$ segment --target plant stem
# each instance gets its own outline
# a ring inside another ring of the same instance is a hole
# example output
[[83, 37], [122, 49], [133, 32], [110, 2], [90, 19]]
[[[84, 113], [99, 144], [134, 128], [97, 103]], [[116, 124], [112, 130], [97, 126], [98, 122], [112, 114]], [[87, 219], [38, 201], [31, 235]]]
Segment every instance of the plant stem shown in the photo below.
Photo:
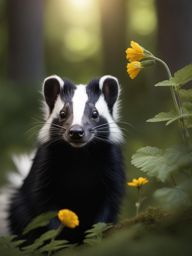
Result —
[[[50, 243], [52, 243], [56, 238], [62, 231], [64, 227], [63, 223], [62, 225], [61, 223], [60, 225], [55, 236], [51, 239]], [[48, 251], [48, 252], [47, 256], [51, 256], [52, 254], [52, 250]]]
[[174, 186], [177, 186], [177, 184], [174, 176], [172, 175], [171, 174], [171, 178]]
[[[170, 88], [172, 97], [176, 110], [178, 114], [178, 115], [183, 116], [184, 113], [183, 112], [181, 100], [179, 95], [178, 90], [176, 87], [172, 86]], [[179, 121], [182, 133], [182, 136], [184, 141], [186, 145], [189, 145], [188, 139], [190, 136], [188, 131], [185, 125], [184, 118], [181, 118]], [[158, 58], [153, 55], [152, 54], [152, 58], [162, 64], [165, 68], [167, 72], [169, 80], [170, 79], [172, 78], [172, 76], [171, 72], [168, 66], [164, 61], [159, 58]]]
[[138, 216], [141, 204], [140, 199], [140, 193], [141, 187], [138, 187], [138, 200], [135, 205], [136, 207], [136, 216]]

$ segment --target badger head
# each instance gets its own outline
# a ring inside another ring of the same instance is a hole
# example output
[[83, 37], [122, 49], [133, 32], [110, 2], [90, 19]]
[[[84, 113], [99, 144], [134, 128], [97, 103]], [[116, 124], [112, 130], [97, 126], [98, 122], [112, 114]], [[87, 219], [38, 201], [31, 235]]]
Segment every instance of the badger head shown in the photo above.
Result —
[[54, 75], [46, 78], [43, 83], [44, 108], [45, 124], [41, 129], [39, 135], [39, 139], [41, 143], [44, 143], [52, 141], [62, 141], [74, 147], [78, 148], [86, 145], [91, 142], [112, 143], [120, 143], [122, 140], [122, 133], [117, 124], [118, 118], [119, 100], [120, 89], [118, 79], [109, 75], [104, 76], [99, 79], [93, 80], [86, 85], [76, 85], [69, 81], [61, 79], [59, 76]]

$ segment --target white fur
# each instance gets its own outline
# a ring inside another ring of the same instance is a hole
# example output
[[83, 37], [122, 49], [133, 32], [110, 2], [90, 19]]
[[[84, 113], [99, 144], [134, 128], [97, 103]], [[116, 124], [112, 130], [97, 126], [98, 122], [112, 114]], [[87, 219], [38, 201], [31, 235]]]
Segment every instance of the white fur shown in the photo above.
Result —
[[8, 202], [9, 202], [11, 194], [12, 194], [12, 190], [8, 187], [4, 187], [0, 189], [0, 220], [0, 235], [8, 235], [9, 232], [8, 232], [7, 213]]
[[[45, 97], [42, 105], [42, 109], [44, 117], [45, 123], [41, 129], [40, 130], [38, 137], [39, 141], [40, 141], [43, 143], [49, 141], [49, 132], [51, 124], [53, 117], [57, 116], [60, 110], [62, 109], [63, 105], [64, 104], [59, 95], [58, 96], [53, 110], [50, 116], [50, 111], [48, 106], [45, 100]], [[59, 82], [61, 90], [64, 86], [64, 82], [62, 78], [56, 75], [51, 75], [44, 79], [42, 89], [43, 98], [44, 96], [44, 87], [46, 82], [50, 79], [57, 79], [58, 83]]]
[[7, 215], [8, 209], [8, 205], [10, 201], [12, 194], [14, 194], [16, 188], [20, 187], [22, 183], [24, 178], [29, 174], [30, 168], [32, 164], [32, 160], [34, 155], [34, 152], [30, 153], [32, 154], [13, 155], [12, 159], [15, 165], [16, 169], [16, 171], [10, 171], [7, 176], [8, 182], [5, 186], [0, 189], [0, 235], [6, 235], [9, 233], [8, 230]]
[[61, 99], [60, 95], [59, 95], [55, 103], [54, 109], [53, 110], [51, 114], [45, 122], [45, 123], [41, 129], [39, 133], [38, 138], [40, 142], [44, 143], [48, 141], [49, 141], [50, 138], [49, 133], [52, 121], [55, 117], [57, 117], [60, 111], [63, 107], [64, 106], [64, 102]]
[[[48, 81], [50, 79], [57, 79], [57, 80], [59, 83], [61, 88], [63, 88], [64, 84], [64, 82], [62, 78], [56, 75], [53, 75], [46, 77], [43, 82], [42, 90], [42, 94], [44, 98], [44, 86], [47, 80]], [[44, 120], [47, 120], [48, 116], [49, 118], [50, 111], [48, 105], [47, 106], [45, 99], [42, 104], [42, 110], [44, 118]]]
[[62, 78], [57, 75], [52, 75], [47, 77], [46, 77], [43, 82], [43, 88], [44, 90], [44, 86], [47, 80], [48, 81], [50, 79], [56, 79], [59, 83], [62, 88], [64, 86], [64, 82]]
[[110, 138], [109, 136], [110, 141], [114, 142], [115, 143], [120, 143], [124, 140], [123, 139], [122, 133], [120, 129], [112, 117], [110, 113], [106, 102], [103, 95], [101, 95], [95, 105], [100, 115], [101, 115], [106, 118], [107, 122], [108, 122], [110, 131]]
[[9, 172], [8, 175], [8, 180], [10, 184], [15, 187], [19, 187], [22, 185], [23, 181], [24, 178], [27, 177], [28, 174], [30, 170], [35, 153], [35, 151], [33, 151], [33, 152], [29, 154], [13, 155], [12, 158], [13, 161], [17, 170], [17, 172]]
[[73, 120], [72, 125], [82, 125], [82, 120], [84, 112], [85, 106], [86, 103], [88, 99], [88, 95], [86, 93], [86, 86], [84, 85], [79, 85], [75, 91], [72, 101], [73, 103]]
[[[117, 78], [109, 75], [108, 75], [101, 77], [99, 81], [99, 86], [101, 90], [102, 90], [104, 82], [107, 78], [113, 79], [116, 81], [118, 88], [118, 93], [117, 100], [114, 105], [113, 108], [113, 115], [112, 117], [110, 113], [106, 102], [104, 98], [103, 94], [101, 95], [96, 103], [96, 107], [98, 110], [100, 115], [104, 116], [109, 124], [110, 130], [110, 140], [115, 143], [119, 143], [122, 142], [123, 138], [122, 133], [116, 122], [119, 118], [119, 101], [120, 87]], [[72, 99], [73, 107], [73, 118], [72, 125], [82, 125], [82, 120], [86, 103], [88, 99], [88, 96], [86, 92], [86, 86], [81, 84], [82, 85], [78, 85], [76, 91], [75, 89], [74, 95]], [[51, 114], [47, 118], [44, 125], [41, 129], [38, 137], [40, 142], [44, 143], [49, 141], [50, 137], [49, 132], [51, 124], [53, 118], [57, 117], [61, 109], [63, 108], [64, 102], [62, 101], [60, 96], [58, 96], [53, 110]], [[56, 78], [59, 82], [61, 87], [65, 86], [64, 85], [64, 81], [59, 77], [55, 75], [49, 77], [44, 80], [44, 84], [48, 79], [52, 78]]]

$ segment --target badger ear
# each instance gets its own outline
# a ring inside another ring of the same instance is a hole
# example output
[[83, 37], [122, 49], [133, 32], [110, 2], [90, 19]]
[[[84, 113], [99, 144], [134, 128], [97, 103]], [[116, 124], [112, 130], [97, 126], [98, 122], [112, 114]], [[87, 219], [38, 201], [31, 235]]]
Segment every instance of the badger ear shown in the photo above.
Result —
[[102, 92], [104, 96], [105, 100], [107, 103], [109, 109], [112, 113], [113, 107], [119, 96], [120, 92], [120, 88], [119, 83], [117, 78], [109, 75], [107, 75], [102, 77], [101, 77], [99, 81], [99, 85], [100, 89]]
[[62, 86], [63, 88], [64, 82], [60, 77], [56, 75], [53, 75], [46, 78], [43, 83], [43, 94], [46, 102], [49, 108], [50, 112], [51, 113], [54, 107], [55, 103], [55, 102], [57, 98], [60, 93]]

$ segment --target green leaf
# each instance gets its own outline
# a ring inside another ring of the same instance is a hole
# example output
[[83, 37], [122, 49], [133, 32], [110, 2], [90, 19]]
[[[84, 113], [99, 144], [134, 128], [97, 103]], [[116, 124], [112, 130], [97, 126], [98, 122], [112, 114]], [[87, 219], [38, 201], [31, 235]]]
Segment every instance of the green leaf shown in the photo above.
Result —
[[188, 65], [174, 73], [174, 75], [171, 79], [158, 82], [159, 83], [155, 84], [156, 87], [161, 86], [170, 86], [177, 87], [183, 85], [192, 80], [192, 64], [191, 64], [189, 65]]
[[18, 247], [22, 245], [26, 240], [15, 240], [17, 241], [12, 241], [13, 245], [16, 247]]
[[185, 119], [191, 117], [192, 117], [192, 114], [186, 114], [188, 113], [177, 116], [174, 118], [170, 120], [166, 123], [167, 126], [176, 121], [180, 119]]
[[156, 115], [152, 118], [147, 120], [147, 122], [166, 122], [166, 126], [167, 126], [176, 121], [180, 119], [185, 119], [191, 117], [192, 117], [192, 114], [190, 113], [185, 113], [181, 115], [177, 115], [176, 113], [172, 112], [162, 112]]
[[174, 78], [173, 78], [176, 84], [183, 85], [192, 80], [192, 64], [191, 64], [189, 65], [188, 65], [174, 73]]
[[50, 230], [41, 235], [40, 237], [36, 239], [32, 245], [27, 246], [23, 248], [22, 249], [26, 251], [31, 252], [36, 250], [43, 245], [45, 241], [50, 240], [54, 237], [55, 237], [58, 231], [57, 229], [55, 230]]
[[147, 120], [147, 122], [163, 122], [171, 120], [176, 117], [177, 117], [176, 113], [172, 112], [162, 112], [160, 113], [159, 113], [152, 118]]
[[91, 229], [90, 229], [84, 232], [86, 233], [85, 238], [83, 242], [86, 244], [90, 245], [94, 245], [100, 242], [103, 238], [103, 233], [112, 227], [112, 224], [102, 223], [96, 223], [98, 224], [94, 224]]
[[52, 218], [56, 217], [57, 212], [46, 212], [48, 213], [44, 213], [38, 216], [32, 220], [32, 222], [28, 224], [26, 228], [25, 228], [23, 233], [24, 235], [34, 229], [41, 227], [47, 226]]
[[177, 209], [178, 209], [191, 206], [192, 203], [187, 193], [180, 188], [179, 187], [175, 187], [173, 188], [162, 188], [155, 191], [154, 196], [160, 206], [168, 210]]
[[158, 87], [161, 86], [166, 86], [170, 87], [173, 86], [178, 86], [179, 84], [178, 85], [172, 77], [170, 80], [167, 80], [161, 81], [155, 84], [154, 86]]
[[9, 255], [20, 256], [25, 255], [24, 252], [21, 251], [18, 246], [22, 244], [25, 241], [23, 240], [12, 240], [18, 237], [16, 236], [1, 236], [0, 239], [0, 255], [4, 256], [7, 255], [7, 256]]
[[48, 244], [42, 247], [41, 247], [39, 251], [43, 253], [43, 252], [54, 251], [65, 248], [69, 248], [74, 246], [74, 245], [69, 243], [68, 241], [64, 240], [56, 240], [52, 241]]
[[101, 223], [94, 224], [91, 229], [90, 229], [84, 232], [87, 234], [94, 234], [96, 235], [104, 232], [113, 226], [110, 224], [99, 222]]
[[188, 165], [192, 165], [192, 154], [191, 149], [189, 150], [184, 147], [177, 146], [170, 148], [169, 148], [164, 151], [158, 148], [154, 147], [146, 146], [148, 147], [140, 148], [132, 157], [131, 163], [149, 176], [151, 177], [155, 177], [161, 181], [164, 182], [169, 178], [172, 173], [181, 169]]
[[188, 101], [192, 101], [192, 89], [181, 89], [178, 91], [180, 96], [182, 100]]

